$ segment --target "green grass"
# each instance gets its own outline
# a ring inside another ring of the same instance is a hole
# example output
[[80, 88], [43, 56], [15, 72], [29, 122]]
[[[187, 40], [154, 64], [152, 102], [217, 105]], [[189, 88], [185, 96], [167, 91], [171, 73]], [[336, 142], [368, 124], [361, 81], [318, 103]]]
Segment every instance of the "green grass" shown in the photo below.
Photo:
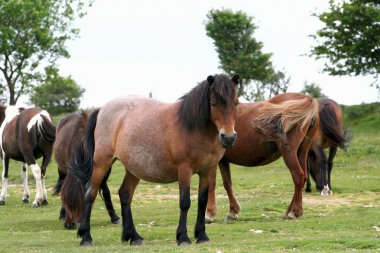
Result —
[[[159, 185], [142, 181], [136, 190], [132, 208], [137, 230], [145, 238], [145, 245], [141, 247], [132, 247], [128, 244], [120, 243], [121, 227], [110, 223], [108, 215], [101, 199], [97, 198], [92, 214], [92, 234], [95, 247], [80, 247], [75, 230], [68, 231], [63, 228], [63, 222], [58, 220], [60, 205], [60, 198], [49, 195], [47, 206], [40, 208], [32, 208], [30, 204], [21, 204], [22, 190], [20, 175], [21, 163], [11, 162], [9, 196], [5, 205], [0, 207], [0, 252], [227, 252], [373, 252], [380, 251], [380, 232], [373, 229], [374, 225], [380, 227], [380, 139], [378, 118], [363, 113], [366, 119], [359, 122], [354, 119], [347, 120], [346, 126], [350, 128], [354, 137], [346, 152], [339, 150], [335, 160], [332, 178], [333, 195], [329, 197], [318, 196], [313, 183], [313, 192], [303, 196], [304, 215], [300, 218], [292, 221], [284, 220], [283, 217], [292, 197], [294, 187], [288, 170], [281, 159], [269, 165], [262, 167], [249, 168], [233, 166], [233, 176], [234, 190], [241, 204], [242, 211], [237, 221], [228, 223], [224, 221], [228, 208], [228, 201], [218, 173], [217, 188], [218, 214], [216, 223], [207, 225], [206, 230], [212, 244], [177, 247], [175, 240], [175, 235], [179, 217], [178, 192], [177, 184]], [[117, 162], [109, 181], [116, 211], [120, 216], [120, 203], [116, 193], [123, 177], [123, 168]], [[188, 217], [188, 229], [190, 238], [195, 241], [193, 235], [196, 216], [198, 178], [194, 175], [191, 189], [192, 203]], [[53, 160], [48, 169], [47, 178], [47, 186], [49, 190], [53, 187], [57, 177], [56, 165]], [[35, 181], [29, 172], [29, 183], [31, 190], [31, 201], [35, 196]], [[254, 233], [260, 229], [263, 233]]]

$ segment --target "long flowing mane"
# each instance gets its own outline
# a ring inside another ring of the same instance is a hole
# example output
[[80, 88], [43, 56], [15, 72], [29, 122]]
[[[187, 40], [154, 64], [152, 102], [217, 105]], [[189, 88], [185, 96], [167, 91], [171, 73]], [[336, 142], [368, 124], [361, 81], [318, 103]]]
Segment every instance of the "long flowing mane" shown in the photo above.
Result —
[[253, 119], [253, 123], [256, 128], [261, 133], [273, 140], [278, 139], [284, 143], [286, 142], [286, 134], [295, 127], [303, 128], [312, 121], [314, 116], [318, 115], [318, 104], [317, 100], [311, 97], [305, 97], [304, 99], [298, 100], [289, 100], [278, 104], [274, 104], [269, 101], [264, 101], [263, 105], [260, 109], [260, 114]]
[[215, 99], [216, 104], [227, 110], [234, 102], [234, 98], [236, 94], [236, 89], [235, 85], [232, 85], [230, 76], [222, 74], [211, 76], [208, 79], [203, 81], [186, 94], [180, 98], [181, 104], [178, 113], [179, 120], [187, 130], [191, 131], [196, 130], [201, 130], [206, 128], [210, 122], [211, 119], [210, 114], [210, 96], [212, 95]]

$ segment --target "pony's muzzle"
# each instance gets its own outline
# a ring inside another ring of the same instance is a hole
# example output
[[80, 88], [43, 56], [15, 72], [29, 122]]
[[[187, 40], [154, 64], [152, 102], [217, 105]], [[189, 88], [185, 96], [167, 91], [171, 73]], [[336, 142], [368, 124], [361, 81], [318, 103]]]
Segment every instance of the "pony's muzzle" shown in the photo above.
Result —
[[231, 133], [233, 134], [220, 133], [219, 136], [219, 138], [223, 148], [229, 148], [233, 146], [235, 142], [237, 137], [237, 133], [235, 132]]

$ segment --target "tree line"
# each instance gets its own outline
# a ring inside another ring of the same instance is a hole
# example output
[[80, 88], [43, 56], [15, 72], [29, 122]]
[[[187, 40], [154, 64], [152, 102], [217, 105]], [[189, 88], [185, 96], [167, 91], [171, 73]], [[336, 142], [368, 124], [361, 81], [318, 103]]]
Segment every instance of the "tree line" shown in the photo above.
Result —
[[[65, 43], [78, 37], [80, 30], [73, 25], [75, 20], [84, 16], [93, 2], [78, 0], [38, 0], [32, 1], [0, 0], [0, 102], [15, 105], [21, 96], [28, 95], [30, 103], [48, 110], [53, 114], [67, 113], [78, 110], [81, 98], [85, 91], [70, 76], [66, 77], [61, 76], [56, 63], [58, 59], [71, 57]], [[331, 75], [370, 75], [374, 77], [373, 86], [380, 92], [380, 85], [378, 78], [380, 71], [380, 4], [378, 0], [349, 0], [345, 1], [329, 0], [329, 11], [312, 14], [323, 23], [323, 28], [310, 35], [316, 41], [307, 55], [318, 60], [322, 59], [326, 62], [323, 71]], [[284, 70], [276, 70], [271, 59], [273, 53], [263, 52], [263, 43], [257, 40], [254, 35], [257, 26], [253, 23], [253, 18], [242, 11], [233, 11], [229, 9], [212, 9], [207, 13], [205, 25], [206, 34], [212, 39], [219, 58], [220, 69], [229, 74], [239, 73], [241, 80], [239, 95], [249, 101], [259, 101], [287, 91], [291, 79]], [[302, 92], [317, 96], [324, 96], [321, 90], [316, 83], [306, 84]]]

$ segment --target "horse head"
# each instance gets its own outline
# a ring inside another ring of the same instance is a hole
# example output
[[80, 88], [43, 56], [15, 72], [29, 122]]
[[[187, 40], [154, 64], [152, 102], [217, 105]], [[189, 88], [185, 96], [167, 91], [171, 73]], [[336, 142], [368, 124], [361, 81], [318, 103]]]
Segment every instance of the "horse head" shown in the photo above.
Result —
[[206, 79], [210, 86], [210, 96], [209, 94], [210, 112], [211, 120], [215, 125], [218, 130], [219, 134], [219, 138], [221, 145], [225, 148], [232, 147], [236, 140], [237, 134], [234, 129], [235, 124], [236, 112], [236, 107], [238, 103], [237, 88], [239, 81], [239, 75], [235, 75], [231, 78], [225, 75], [221, 74], [220, 75], [210, 76]]

